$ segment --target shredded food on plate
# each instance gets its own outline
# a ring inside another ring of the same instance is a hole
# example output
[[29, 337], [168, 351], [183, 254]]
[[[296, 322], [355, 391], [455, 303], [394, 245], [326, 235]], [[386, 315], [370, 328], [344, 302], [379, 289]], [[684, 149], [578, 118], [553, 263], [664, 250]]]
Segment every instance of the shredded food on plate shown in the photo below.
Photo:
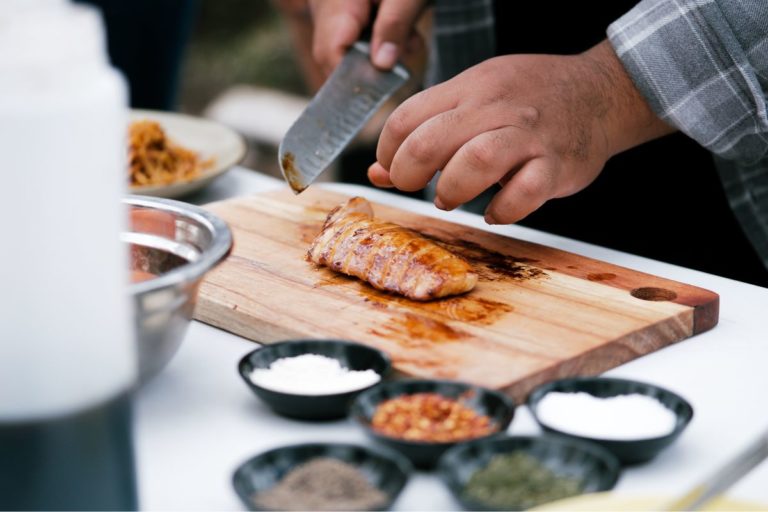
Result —
[[212, 165], [213, 159], [202, 161], [197, 153], [173, 143], [167, 137], [159, 123], [149, 120], [141, 120], [130, 123], [129, 128], [129, 144], [128, 155], [130, 182], [130, 186], [164, 185], [191, 180], [195, 178], [205, 169]]

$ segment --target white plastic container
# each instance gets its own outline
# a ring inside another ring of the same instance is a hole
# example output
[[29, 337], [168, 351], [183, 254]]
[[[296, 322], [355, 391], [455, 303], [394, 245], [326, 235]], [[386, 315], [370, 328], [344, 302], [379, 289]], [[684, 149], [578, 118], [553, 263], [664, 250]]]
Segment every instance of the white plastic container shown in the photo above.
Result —
[[0, 249], [0, 508], [136, 508], [130, 433], [130, 389], [135, 381], [137, 361], [130, 302], [127, 293], [129, 257], [118, 236], [127, 220], [120, 201], [125, 189], [127, 94], [123, 79], [108, 64], [103, 24], [96, 10], [61, 0], [3, 0], [0, 4]]

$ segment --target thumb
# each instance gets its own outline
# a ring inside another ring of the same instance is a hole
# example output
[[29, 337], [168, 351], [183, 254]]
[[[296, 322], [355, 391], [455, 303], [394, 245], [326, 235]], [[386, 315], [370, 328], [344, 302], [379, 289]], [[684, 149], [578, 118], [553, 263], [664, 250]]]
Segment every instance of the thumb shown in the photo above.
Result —
[[410, 37], [415, 30], [415, 26], [426, 4], [426, 0], [381, 0], [377, 15], [373, 25], [371, 48], [372, 61], [375, 66], [384, 69], [391, 69], [406, 49]]

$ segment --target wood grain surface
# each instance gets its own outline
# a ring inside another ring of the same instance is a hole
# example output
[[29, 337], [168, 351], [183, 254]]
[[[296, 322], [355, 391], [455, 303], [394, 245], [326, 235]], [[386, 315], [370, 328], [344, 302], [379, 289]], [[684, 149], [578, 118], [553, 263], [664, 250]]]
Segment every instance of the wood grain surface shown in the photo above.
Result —
[[363, 282], [308, 263], [304, 258], [328, 211], [349, 197], [315, 187], [295, 197], [288, 189], [215, 203], [205, 207], [226, 220], [234, 233], [234, 247], [230, 256], [202, 282], [195, 314], [197, 319], [255, 341], [267, 343], [292, 338], [338, 338], [361, 342], [388, 352], [397, 371], [410, 376], [456, 379], [502, 390], [521, 401], [534, 386], [561, 377], [596, 374], [716, 326], [718, 316], [719, 295], [703, 289], [547, 247], [373, 203], [376, 217], [417, 230], [468, 259], [481, 276], [477, 287], [465, 295], [422, 304], [378, 291]]

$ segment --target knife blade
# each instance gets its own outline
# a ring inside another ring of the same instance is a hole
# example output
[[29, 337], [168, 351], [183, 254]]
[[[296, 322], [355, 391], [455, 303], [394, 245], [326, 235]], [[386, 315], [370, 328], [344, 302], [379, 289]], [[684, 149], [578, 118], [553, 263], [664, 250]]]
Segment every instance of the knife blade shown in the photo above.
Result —
[[287, 131], [279, 147], [278, 158], [283, 176], [296, 195], [303, 191], [328, 167], [359, 132], [373, 115], [389, 97], [407, 81], [410, 75], [407, 69], [399, 63], [390, 71], [378, 70], [370, 61], [370, 44], [359, 40], [351, 48], [300, 116]]

